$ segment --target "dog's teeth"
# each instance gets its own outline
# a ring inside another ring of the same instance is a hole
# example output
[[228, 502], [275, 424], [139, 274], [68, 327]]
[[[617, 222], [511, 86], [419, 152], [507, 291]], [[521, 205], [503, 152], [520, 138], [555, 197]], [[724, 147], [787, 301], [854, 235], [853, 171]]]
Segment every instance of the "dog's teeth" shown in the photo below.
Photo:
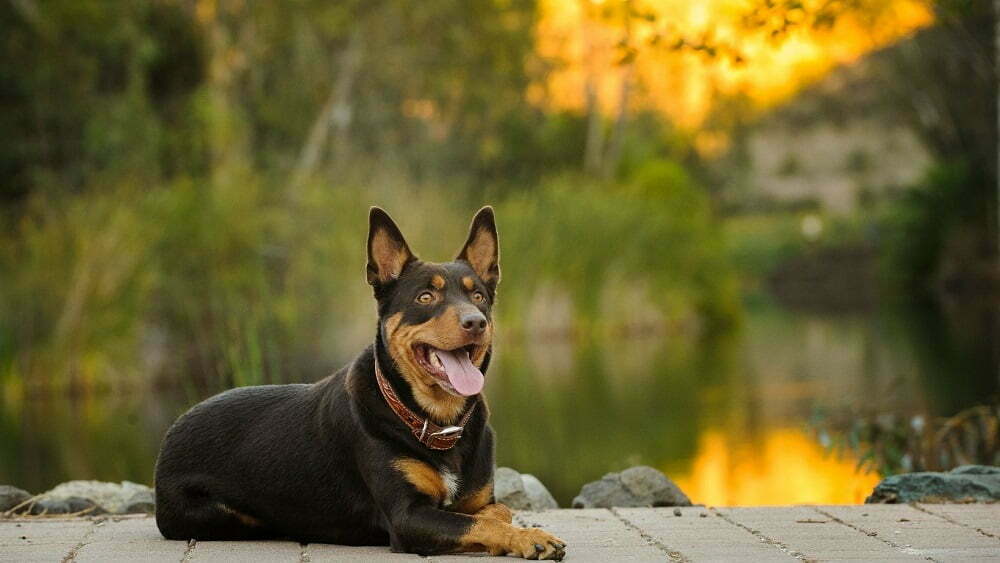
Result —
[[429, 355], [431, 359], [431, 364], [435, 367], [439, 368], [443, 368], [443, 367], [437, 355], [432, 352]]

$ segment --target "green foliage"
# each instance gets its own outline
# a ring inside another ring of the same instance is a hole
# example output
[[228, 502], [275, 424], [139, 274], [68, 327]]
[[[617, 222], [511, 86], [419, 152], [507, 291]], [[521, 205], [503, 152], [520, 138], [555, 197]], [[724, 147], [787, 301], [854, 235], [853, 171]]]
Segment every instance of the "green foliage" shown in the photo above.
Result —
[[772, 272], [783, 262], [805, 250], [806, 242], [800, 231], [800, 215], [792, 213], [772, 213], [766, 214], [743, 215], [727, 218], [725, 224], [727, 253], [733, 265], [747, 280], [760, 279]]
[[828, 442], [832, 449], [847, 452], [858, 458], [858, 468], [886, 475], [912, 472], [935, 471], [947, 471], [966, 464], [995, 465], [1000, 461], [1000, 405], [987, 404], [968, 408], [950, 417], [927, 417], [920, 415], [909, 418], [884, 414], [876, 416], [856, 415], [849, 417], [814, 417], [813, 425], [822, 440]]
[[[680, 318], [704, 315], [711, 321], [728, 322], [735, 317], [738, 306], [734, 281], [722, 254], [722, 247], [706, 195], [672, 162], [655, 162], [637, 173], [633, 182], [610, 189], [577, 176], [564, 176], [548, 182], [537, 192], [515, 195], [499, 207], [500, 216], [512, 218], [514, 225], [505, 232], [503, 241], [507, 255], [515, 251], [524, 255], [513, 262], [505, 259], [504, 272], [520, 283], [549, 284], [569, 293], [578, 305], [583, 322], [600, 317], [600, 289], [612, 279], [631, 288], [649, 288], [648, 303], [658, 305], [669, 317]], [[526, 303], [519, 302], [504, 314], [521, 312]], [[512, 299], [531, 297], [531, 292], [523, 292]], [[505, 304], [513, 298], [504, 290]]]
[[[547, 120], [541, 112], [524, 111], [535, 14], [534, 2], [453, 1], [414, 5], [408, 2], [333, 3], [308, 0], [289, 3], [177, 3], [16, 2], [0, 4], [0, 171], [5, 180], [0, 197], [21, 202], [32, 190], [100, 189], [123, 178], [148, 184], [210, 173], [222, 162], [283, 174], [293, 167], [312, 128], [323, 120], [321, 111], [334, 96], [333, 119], [340, 125], [338, 158], [353, 157], [354, 175], [389, 163], [408, 174], [481, 178], [498, 175], [498, 166], [512, 162], [496, 156], [518, 145], [520, 133], [533, 131]], [[538, 170], [538, 160], [526, 162]]]
[[573, 175], [583, 166], [588, 120], [581, 112], [547, 112], [526, 102], [528, 86], [544, 63], [534, 59], [535, 4], [532, 0], [413, 2], [180, 3], [105, 4], [61, 1], [3, 3], [0, 13], [0, 169], [7, 224], [0, 236], [0, 385], [119, 386], [163, 379], [212, 386], [300, 380], [332, 368], [370, 338], [371, 301], [363, 279], [364, 210], [371, 204], [384, 205], [399, 219], [413, 246], [433, 259], [450, 259], [463, 238], [469, 214], [490, 194], [499, 208], [504, 250], [504, 309], [515, 331], [545, 286], [568, 294], [575, 316], [591, 326], [628, 324], [641, 316], [651, 322], [726, 322], [736, 316], [736, 293], [706, 195], [677, 160], [688, 144], [652, 115], [637, 117], [624, 136], [616, 182], [606, 186]]
[[965, 258], [975, 259], [976, 245], [961, 244], [963, 252], [972, 252], [973, 256], [946, 256], [947, 245], [958, 237], [969, 236], [978, 241], [989, 241], [987, 211], [981, 204], [982, 198], [977, 193], [985, 189], [988, 180], [981, 174], [973, 173], [963, 161], [933, 165], [920, 184], [905, 192], [902, 198], [888, 207], [882, 220], [885, 234], [885, 276], [889, 282], [919, 294], [928, 292], [939, 275], [944, 262]]
[[[0, 174], [5, 180], [0, 190], [2, 199], [20, 199], [34, 189], [76, 190], [96, 177], [127, 174], [136, 179], [154, 179], [168, 157], [172, 167], [194, 165], [185, 156], [184, 144], [164, 133], [164, 129], [182, 130], [186, 106], [202, 74], [201, 43], [191, 18], [178, 5], [169, 3], [117, 3], [112, 6], [94, 2], [60, 1], [52, 2], [5, 3], [0, 8], [0, 108]], [[189, 130], [188, 143], [198, 135]]]
[[[29, 385], [57, 386], [132, 385], [159, 378], [180, 378], [200, 386], [242, 385], [312, 378], [337, 365], [370, 339], [373, 320], [370, 291], [363, 281], [365, 212], [369, 204], [383, 205], [397, 216], [415, 251], [430, 260], [450, 260], [459, 247], [474, 207], [442, 190], [406, 186], [366, 193], [351, 186], [326, 187], [310, 183], [296, 202], [250, 174], [219, 181], [178, 180], [172, 184], [142, 191], [124, 188], [104, 194], [39, 199], [10, 238], [0, 238], [0, 305], [6, 312], [0, 325], [0, 366]], [[565, 177], [498, 202], [503, 254], [502, 314], [513, 331], [526, 327], [525, 313], [543, 285], [555, 285], [570, 296], [578, 320], [591, 327], [630, 321], [627, 314], [607, 315], [608, 288], [619, 284], [644, 293], [638, 310], [660, 310], [667, 320], [707, 319], [726, 323], [737, 315], [736, 293], [704, 195], [670, 163], [662, 163], [639, 175], [632, 184], [607, 189]]]
[[5, 272], [0, 288], [4, 313], [0, 324], [1, 340], [6, 343], [0, 362], [6, 370], [47, 379], [58, 372], [84, 385], [101, 377], [113, 377], [122, 373], [124, 359], [137, 344], [136, 322], [144, 297], [150, 286], [148, 244], [155, 235], [136, 210], [120, 206], [118, 192], [96, 200], [71, 199], [56, 205], [40, 201], [33, 202], [32, 212], [22, 218], [17, 228], [17, 239], [0, 241], [0, 271]]

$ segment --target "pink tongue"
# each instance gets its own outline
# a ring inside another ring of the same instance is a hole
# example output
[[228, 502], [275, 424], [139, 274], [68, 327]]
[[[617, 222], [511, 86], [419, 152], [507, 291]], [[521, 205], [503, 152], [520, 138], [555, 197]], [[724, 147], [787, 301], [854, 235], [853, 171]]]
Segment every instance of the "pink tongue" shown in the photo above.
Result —
[[466, 350], [461, 349], [454, 351], [445, 351], [433, 348], [433, 352], [441, 362], [452, 386], [457, 392], [465, 396], [471, 396], [480, 393], [484, 385], [484, 377], [480, 370], [472, 363]]

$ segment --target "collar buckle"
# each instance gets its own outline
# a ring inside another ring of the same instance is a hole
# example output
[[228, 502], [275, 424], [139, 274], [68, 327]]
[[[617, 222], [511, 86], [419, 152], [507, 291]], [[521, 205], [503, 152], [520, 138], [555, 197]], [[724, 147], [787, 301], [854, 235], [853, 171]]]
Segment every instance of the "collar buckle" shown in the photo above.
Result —
[[448, 437], [456, 434], [460, 434], [464, 431], [464, 427], [458, 426], [449, 426], [429, 435], [435, 437]]

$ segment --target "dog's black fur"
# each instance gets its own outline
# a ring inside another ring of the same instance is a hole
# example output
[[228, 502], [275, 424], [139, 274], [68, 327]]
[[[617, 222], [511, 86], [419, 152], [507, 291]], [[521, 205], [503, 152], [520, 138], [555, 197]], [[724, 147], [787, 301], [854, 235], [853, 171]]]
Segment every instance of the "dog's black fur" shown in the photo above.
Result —
[[[465, 398], [442, 387], [407, 354], [413, 346], [429, 339], [441, 349], [466, 347], [484, 374], [490, 362], [493, 323], [490, 316], [499, 277], [499, 247], [492, 208], [486, 207], [476, 215], [465, 247], [454, 262], [439, 264], [421, 262], [410, 251], [398, 228], [384, 211], [373, 207], [370, 216], [368, 280], [374, 287], [379, 320], [376, 338], [351, 364], [317, 383], [249, 387], [230, 390], [200, 403], [179, 418], [166, 434], [156, 468], [156, 520], [161, 533], [168, 539], [229, 540], [271, 538], [356, 545], [391, 545], [394, 550], [426, 554], [466, 551], [485, 551], [534, 558], [562, 558], [565, 544], [544, 531], [512, 527], [510, 510], [494, 502], [492, 491], [494, 449], [487, 408], [480, 395]], [[440, 424], [454, 424], [469, 407], [476, 406], [460, 440], [451, 450], [432, 450], [418, 442], [381, 396], [374, 374], [374, 355], [388, 380], [409, 409]], [[470, 333], [464, 320], [483, 317], [478, 333]]]

